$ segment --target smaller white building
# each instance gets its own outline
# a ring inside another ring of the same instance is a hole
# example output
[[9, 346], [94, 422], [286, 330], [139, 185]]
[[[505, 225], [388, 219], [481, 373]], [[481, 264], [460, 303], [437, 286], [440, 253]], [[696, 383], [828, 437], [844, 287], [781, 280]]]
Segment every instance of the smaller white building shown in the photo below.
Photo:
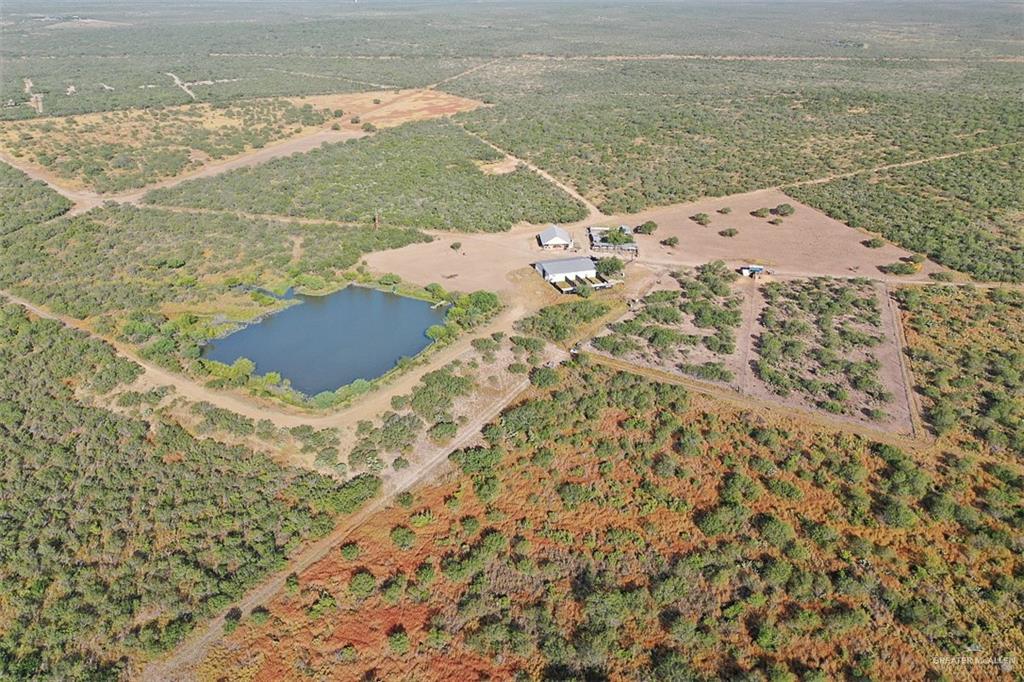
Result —
[[538, 241], [541, 247], [545, 249], [571, 249], [574, 244], [572, 237], [567, 230], [553, 224], [538, 235]]

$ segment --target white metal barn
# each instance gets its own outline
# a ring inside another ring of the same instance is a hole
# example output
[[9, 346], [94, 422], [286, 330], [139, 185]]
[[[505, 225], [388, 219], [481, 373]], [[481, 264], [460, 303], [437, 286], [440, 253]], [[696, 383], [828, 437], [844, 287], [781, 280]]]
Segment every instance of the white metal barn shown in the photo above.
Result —
[[544, 279], [551, 284], [562, 293], [572, 293], [584, 286], [594, 289], [603, 289], [611, 286], [610, 282], [598, 275], [595, 261], [591, 258], [583, 257], [576, 257], [537, 262], [534, 266]]
[[580, 257], [543, 261], [536, 263], [535, 268], [547, 282], [554, 283], [572, 279], [579, 279], [596, 278], [597, 274], [596, 265], [592, 258]]
[[552, 224], [546, 229], [538, 235], [538, 240], [542, 248], [547, 249], [571, 249], [574, 244], [572, 237], [564, 228]]

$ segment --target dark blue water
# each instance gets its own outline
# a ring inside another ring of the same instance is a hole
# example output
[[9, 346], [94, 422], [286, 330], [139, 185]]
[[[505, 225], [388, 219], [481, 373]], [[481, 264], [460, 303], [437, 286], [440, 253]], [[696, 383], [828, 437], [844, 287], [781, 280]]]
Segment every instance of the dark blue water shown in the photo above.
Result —
[[290, 380], [293, 388], [309, 396], [325, 391], [331, 391], [359, 379], [373, 379], [392, 369], [401, 357], [415, 355], [431, 343], [425, 332], [431, 325], [442, 323], [446, 312], [443, 308], [435, 309], [427, 302], [359, 286], [349, 286], [327, 296], [285, 295], [301, 302], [222, 338], [212, 341], [204, 347], [203, 357], [230, 365], [239, 358], [244, 357], [254, 361], [258, 375], [273, 371]]

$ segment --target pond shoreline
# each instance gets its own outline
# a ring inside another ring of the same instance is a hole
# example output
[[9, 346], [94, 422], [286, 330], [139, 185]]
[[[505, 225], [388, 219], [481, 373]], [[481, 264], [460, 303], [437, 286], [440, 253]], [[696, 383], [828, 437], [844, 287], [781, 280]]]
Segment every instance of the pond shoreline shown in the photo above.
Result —
[[254, 376], [276, 373], [289, 384], [286, 389], [307, 402], [324, 393], [332, 393], [358, 382], [372, 383], [417, 357], [435, 342], [426, 333], [430, 327], [445, 323], [446, 313], [438, 310], [447, 306], [445, 301], [406, 296], [389, 288], [371, 287], [351, 282], [330, 292], [313, 294], [298, 292], [290, 288], [281, 295], [256, 286], [247, 289], [290, 303], [233, 327], [201, 344], [201, 359], [206, 362], [216, 362], [229, 367], [242, 358], [248, 359], [259, 371]]

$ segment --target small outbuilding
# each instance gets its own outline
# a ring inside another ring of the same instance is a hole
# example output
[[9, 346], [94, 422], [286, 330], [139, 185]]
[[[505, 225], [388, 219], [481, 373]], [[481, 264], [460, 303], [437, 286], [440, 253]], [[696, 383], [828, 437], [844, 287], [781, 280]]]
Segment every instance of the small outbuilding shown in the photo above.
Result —
[[739, 271], [742, 276], [757, 279], [763, 275], [768, 273], [765, 267], [760, 265], [745, 265], [740, 268]]
[[572, 248], [574, 244], [572, 237], [566, 229], [553, 224], [538, 235], [537, 239], [542, 248], [551, 250], [558, 249], [568, 250]]

